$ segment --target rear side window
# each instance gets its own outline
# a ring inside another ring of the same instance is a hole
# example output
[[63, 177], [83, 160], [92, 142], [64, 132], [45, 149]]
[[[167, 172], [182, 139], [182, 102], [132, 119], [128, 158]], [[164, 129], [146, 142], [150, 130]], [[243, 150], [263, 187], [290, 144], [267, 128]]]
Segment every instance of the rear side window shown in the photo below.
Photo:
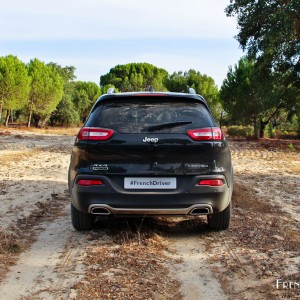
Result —
[[169, 133], [182, 133], [189, 129], [207, 127], [211, 127], [215, 125], [210, 114], [202, 103], [187, 101], [181, 99], [174, 99], [168, 100], [165, 96], [155, 100], [144, 97], [135, 97], [126, 99], [118, 99], [100, 104], [91, 114], [89, 119], [85, 126], [94, 127], [110, 128], [121, 133], [142, 133], [146, 132]]

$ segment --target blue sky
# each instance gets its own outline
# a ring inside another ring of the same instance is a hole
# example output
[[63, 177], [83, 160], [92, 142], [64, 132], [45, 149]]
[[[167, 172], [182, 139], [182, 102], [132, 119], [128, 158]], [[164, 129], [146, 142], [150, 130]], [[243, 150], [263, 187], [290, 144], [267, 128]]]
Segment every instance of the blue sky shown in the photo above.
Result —
[[0, 0], [0, 56], [11, 54], [18, 56], [21, 60], [27, 63], [31, 59], [36, 57], [45, 62], [55, 62], [63, 66], [72, 65], [76, 67], [76, 75], [78, 80], [91, 81], [98, 83], [100, 76], [106, 74], [114, 65], [135, 62], [147, 62], [166, 69], [170, 73], [176, 71], [194, 69], [212, 77], [220, 88], [230, 65], [234, 65], [243, 54], [234, 36], [237, 32], [235, 19], [226, 17], [224, 10], [230, 0], [186, 0], [182, 1], [162, 0], [147, 1], [129, 0], [53, 0], [49, 1], [31, 0]]

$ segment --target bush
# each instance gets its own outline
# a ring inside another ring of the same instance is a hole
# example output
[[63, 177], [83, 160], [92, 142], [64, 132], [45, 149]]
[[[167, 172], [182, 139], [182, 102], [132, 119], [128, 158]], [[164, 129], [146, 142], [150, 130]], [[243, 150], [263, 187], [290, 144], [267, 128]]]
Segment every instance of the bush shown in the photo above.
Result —
[[58, 105], [56, 109], [52, 114], [51, 119], [50, 117], [51, 125], [52, 126], [57, 125], [62, 126], [66, 126], [77, 125], [80, 123], [80, 119], [79, 114], [75, 107], [74, 103], [73, 103], [71, 98], [70, 95], [64, 95], [61, 101]]
[[252, 137], [254, 134], [254, 130], [252, 126], [229, 126], [227, 130], [227, 134], [231, 137], [241, 137], [245, 138], [248, 137]]
[[268, 123], [265, 128], [264, 132], [266, 137], [271, 138], [275, 138], [276, 136], [276, 131], [273, 127], [271, 123]]
[[276, 137], [280, 139], [298, 139], [300, 138], [300, 134], [299, 130], [288, 130], [280, 131], [282, 130], [277, 130], [276, 133]]
[[289, 149], [294, 152], [296, 151], [294, 146], [291, 142], [288, 146]]

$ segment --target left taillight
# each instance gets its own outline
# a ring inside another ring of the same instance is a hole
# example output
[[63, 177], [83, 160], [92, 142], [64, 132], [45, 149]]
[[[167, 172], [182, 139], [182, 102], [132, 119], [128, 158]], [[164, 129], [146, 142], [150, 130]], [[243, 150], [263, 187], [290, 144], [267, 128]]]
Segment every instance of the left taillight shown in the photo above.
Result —
[[210, 128], [192, 129], [187, 131], [187, 133], [192, 139], [197, 141], [206, 140], [213, 140], [215, 141], [220, 140], [224, 140], [224, 136], [220, 128], [218, 127], [208, 127]]
[[79, 179], [77, 182], [78, 185], [83, 186], [90, 186], [97, 185], [101, 185], [104, 183], [100, 180], [96, 180], [84, 179]]
[[114, 134], [114, 130], [105, 128], [87, 127], [82, 127], [77, 136], [79, 140], [97, 140], [104, 141], [109, 139]]

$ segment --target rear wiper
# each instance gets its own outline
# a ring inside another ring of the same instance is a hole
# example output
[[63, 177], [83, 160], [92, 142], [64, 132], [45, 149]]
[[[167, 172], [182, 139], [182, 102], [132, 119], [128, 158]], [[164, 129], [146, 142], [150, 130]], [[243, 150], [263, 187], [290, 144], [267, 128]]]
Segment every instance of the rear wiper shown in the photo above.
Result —
[[190, 121], [177, 121], [179, 122], [166, 123], [153, 126], [151, 126], [146, 130], [151, 131], [159, 130], [164, 128], [168, 128], [184, 125], [193, 123]]

